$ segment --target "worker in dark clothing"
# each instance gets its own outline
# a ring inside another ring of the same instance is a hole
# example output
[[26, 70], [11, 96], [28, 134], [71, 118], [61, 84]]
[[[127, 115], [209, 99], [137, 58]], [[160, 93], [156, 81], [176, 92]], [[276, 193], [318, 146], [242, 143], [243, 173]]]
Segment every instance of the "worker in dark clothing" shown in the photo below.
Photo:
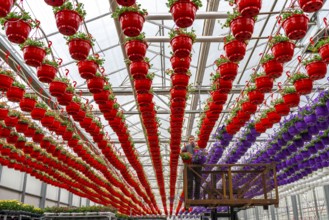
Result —
[[[201, 173], [201, 171], [202, 167], [191, 167], [187, 169], [188, 191], [188, 199], [192, 199], [193, 189], [194, 187], [194, 199], [200, 199], [201, 181], [201, 177], [200, 179]], [[182, 152], [188, 152], [192, 154], [193, 156], [195, 149], [196, 145], [195, 144], [195, 139], [193, 135], [191, 135], [188, 140], [188, 144], [187, 144], [183, 147]]]

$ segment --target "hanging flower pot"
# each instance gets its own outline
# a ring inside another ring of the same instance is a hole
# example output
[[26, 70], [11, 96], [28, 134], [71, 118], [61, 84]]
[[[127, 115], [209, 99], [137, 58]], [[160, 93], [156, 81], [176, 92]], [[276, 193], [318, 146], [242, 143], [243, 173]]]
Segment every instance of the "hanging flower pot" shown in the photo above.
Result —
[[153, 94], [151, 93], [143, 93], [141, 94], [137, 94], [137, 100], [140, 106], [146, 105], [150, 105], [148, 104], [152, 103], [153, 98]]
[[50, 111], [49, 110], [41, 120], [41, 124], [45, 127], [49, 127], [48, 128], [52, 126], [55, 120], [54, 114]]
[[12, 112], [9, 112], [7, 117], [6, 117], [4, 121], [6, 126], [9, 127], [15, 127], [17, 125], [19, 117], [19, 113], [15, 111], [10, 111]]
[[171, 96], [171, 100], [180, 101], [178, 100], [182, 101], [186, 100], [186, 96], [187, 92], [186, 90], [172, 89], [170, 91]]
[[250, 91], [248, 94], [249, 99], [250, 103], [258, 105], [262, 103], [264, 100], [264, 93], [260, 92], [261, 91], [253, 90], [255, 91]]
[[97, 93], [93, 94], [95, 102], [100, 105], [101, 104], [105, 104], [107, 101], [109, 97], [110, 93], [108, 90], [103, 90], [99, 93]]
[[45, 83], [49, 83], [53, 81], [56, 75], [58, 69], [58, 64], [57, 63], [53, 61], [45, 60], [41, 65], [37, 67], [37, 76], [40, 81]]
[[310, 114], [306, 114], [304, 117], [304, 122], [309, 126], [314, 126], [316, 124], [317, 120], [316, 114], [312, 113]]
[[88, 80], [87, 83], [88, 88], [90, 92], [94, 94], [95, 93], [100, 93], [103, 89], [105, 81], [103, 77], [98, 76]]
[[29, 125], [28, 122], [29, 121], [24, 121], [20, 120], [16, 125], [16, 131], [20, 133], [24, 133], [27, 129]]
[[317, 55], [316, 55], [310, 59], [303, 62], [303, 65], [304, 63], [308, 75], [311, 80], [318, 80], [324, 78], [327, 72], [327, 64], [324, 62], [323, 62], [321, 57]]
[[139, 35], [140, 35], [141, 31], [142, 31], [145, 20], [144, 16], [148, 14], [147, 13], [145, 9], [140, 9], [139, 5], [133, 5], [135, 6], [125, 7], [118, 7], [111, 17], [115, 18], [119, 18], [122, 30], [125, 35], [129, 37], [135, 37]]
[[24, 13], [24, 12], [20, 13], [16, 12], [11, 12], [6, 16], [4, 24], [5, 32], [7, 37], [10, 42], [20, 44], [24, 43], [28, 37], [31, 30], [31, 22], [32, 20], [28, 13]]
[[227, 80], [234, 80], [238, 72], [238, 64], [231, 62], [225, 57], [222, 57], [215, 61], [216, 65], [218, 66], [217, 71], [220, 75], [222, 79]]
[[181, 28], [185, 28], [190, 27], [193, 23], [194, 22], [197, 9], [202, 6], [202, 4], [198, 5], [195, 4], [196, 1], [179, 0], [177, 1], [173, 1], [173, 4], [167, 4], [170, 8], [170, 12], [172, 13], [173, 19], [176, 25]]
[[140, 93], [144, 93], [149, 91], [151, 87], [152, 83], [152, 80], [147, 78], [145, 79], [138, 79], [134, 80], [134, 86], [137, 92]]
[[263, 126], [263, 127], [267, 129], [272, 127], [272, 125], [273, 125], [267, 117], [262, 119], [261, 118], [260, 122]]
[[8, 88], [7, 95], [7, 97], [9, 101], [16, 102], [20, 102], [23, 97], [25, 93], [25, 87], [24, 85], [17, 82], [13, 82], [13, 83], [9, 90]]
[[0, 69], [0, 90], [2, 90], [6, 91], [11, 87], [13, 82], [14, 82], [14, 77], [13, 73], [9, 70]]
[[9, 13], [11, 9], [14, 4], [14, 0], [4, 0], [0, 2], [0, 17], [6, 17], [8, 13]]
[[175, 73], [187, 73], [190, 67], [191, 57], [180, 58], [175, 56], [174, 56], [172, 57], [171, 57], [170, 61], [172, 65], [172, 67]]
[[78, 102], [82, 100], [80, 100], [75, 97], [74, 97], [72, 102], [68, 105], [66, 107], [66, 112], [71, 115], [76, 115], [80, 110], [80, 102]]
[[327, 63], [328, 65], [329, 63], [329, 43], [326, 43], [318, 49], [320, 50], [318, 51], [323, 61]]
[[65, 93], [68, 86], [67, 84], [68, 80], [65, 78], [57, 78], [49, 84], [49, 90], [51, 95], [56, 97], [60, 97], [61, 96]]
[[298, 106], [300, 101], [300, 97], [298, 93], [296, 92], [295, 88], [291, 87], [287, 87], [283, 92], [283, 99], [285, 104], [292, 108]]
[[283, 116], [285, 116], [289, 114], [290, 110], [289, 106], [284, 103], [283, 104], [283, 99], [282, 102], [275, 104], [274, 107], [278, 115]]
[[171, 39], [170, 43], [173, 50], [174, 56], [178, 57], [179, 58], [185, 58], [189, 56], [191, 52], [193, 43], [194, 43], [195, 39], [196, 36], [195, 36], [194, 32], [188, 32], [181, 29], [175, 29], [170, 32], [170, 39]]
[[[137, 39], [135, 40], [130, 40], [125, 43], [125, 50], [129, 60], [133, 62], [142, 61], [144, 58], [146, 54], [146, 51], [148, 47], [147, 43], [143, 40]], [[144, 35], [140, 35], [141, 39], [144, 39]]]
[[229, 80], [219, 79], [214, 86], [215, 86], [216, 90], [222, 93], [227, 94], [231, 91], [233, 85], [232, 80]]
[[226, 102], [228, 95], [226, 94], [224, 94], [218, 91], [212, 91], [211, 93], [211, 97], [214, 103], [224, 105]]
[[321, 9], [323, 5], [323, 0], [298, 0], [298, 2], [303, 11], [308, 13], [315, 12]]
[[271, 111], [273, 112], [269, 112], [267, 115], [267, 117], [272, 124], [276, 124], [276, 123], [280, 122], [281, 118], [281, 116], [275, 111]]
[[295, 81], [294, 85], [296, 89], [297, 92], [301, 95], [306, 95], [311, 93], [313, 88], [313, 83], [311, 79], [307, 78], [303, 79], [302, 79]]
[[235, 18], [230, 22], [230, 27], [233, 35], [236, 39], [240, 41], [244, 41], [249, 40], [252, 36], [254, 30], [254, 26], [255, 20], [252, 18], [240, 16], [239, 16]]
[[316, 105], [315, 112], [316, 116], [318, 121], [324, 121], [328, 118], [329, 114], [329, 112], [326, 106], [324, 105], [318, 105], [317, 107]]
[[296, 11], [292, 11], [284, 12], [282, 16], [286, 19], [282, 22], [282, 26], [287, 36], [292, 40], [297, 40], [301, 39], [306, 35], [308, 28], [308, 24], [309, 18], [304, 15], [302, 10], [294, 10]]
[[226, 53], [226, 55], [231, 62], [237, 62], [241, 61], [244, 57], [246, 52], [246, 43], [242, 41], [235, 40], [233, 36], [229, 35], [231, 36], [226, 37], [225, 40], [225, 44], [224, 49]]
[[97, 57], [92, 56], [88, 56], [86, 60], [82, 60], [77, 63], [78, 67], [78, 72], [79, 70], [80, 75], [83, 79], [87, 79], [87, 80], [95, 77], [98, 68], [103, 64], [104, 60]]
[[294, 53], [295, 44], [289, 42], [289, 38], [286, 37], [281, 35], [276, 35], [278, 36], [274, 36], [271, 41], [272, 48], [271, 49], [275, 59], [276, 60], [279, 62], [284, 63], [290, 61], [291, 61], [292, 57], [293, 57]]
[[21, 100], [19, 105], [22, 111], [29, 112], [31, 112], [34, 108], [36, 104], [37, 100], [37, 96], [32, 94], [25, 94], [23, 99]]
[[136, 2], [136, 0], [116, 0], [119, 5], [127, 7], [134, 5]]
[[63, 92], [63, 95], [59, 97], [57, 97], [57, 100], [60, 105], [66, 106], [70, 104], [72, 100], [73, 96], [73, 94], [70, 90], [69, 93], [67, 90], [64, 94]]
[[[32, 119], [37, 120], [41, 120], [44, 116], [46, 112], [47, 106], [43, 103], [37, 103], [34, 109], [32, 110], [31, 115]], [[41, 106], [42, 104], [42, 108]]]
[[134, 79], [145, 79], [146, 76], [150, 67], [150, 65], [148, 59], [143, 59], [145, 60], [135, 62], [131, 62], [129, 66], [130, 72], [130, 73]]
[[46, 4], [47, 4], [53, 7], [58, 7], [63, 5], [65, 1], [66, 0], [44, 0]]
[[271, 54], [267, 54], [261, 61], [263, 69], [267, 76], [272, 78], [274, 79], [278, 78], [282, 75], [283, 69], [283, 64], [274, 59], [274, 56]]
[[38, 143], [39, 143], [43, 140], [44, 136], [44, 134], [42, 133], [37, 133], [37, 132], [33, 135], [32, 140], [33, 138], [33, 142]]
[[186, 89], [187, 85], [188, 87], [188, 83], [189, 81], [190, 75], [186, 74], [172, 74], [171, 76], [172, 84], [173, 88], [177, 88], [177, 89], [181, 88], [182, 89]]
[[93, 43], [93, 39], [91, 37], [84, 33], [79, 32], [79, 33], [76, 34], [67, 38], [68, 40], [69, 52], [72, 58], [73, 59], [81, 61], [81, 60], [85, 60], [88, 56], [92, 47]]
[[28, 128], [24, 133], [25, 136], [28, 137], [33, 137], [33, 136], [35, 133], [36, 129], [32, 126], [31, 127], [29, 126]]
[[33, 40], [29, 38], [22, 44], [20, 46], [23, 52], [23, 57], [26, 64], [33, 67], [39, 67], [42, 63], [45, 57], [49, 52], [49, 48], [45, 48], [44, 43], [41, 41]]
[[65, 1], [65, 3], [60, 7], [55, 7], [54, 10], [56, 22], [57, 27], [60, 33], [67, 36], [70, 36], [75, 34], [79, 28], [79, 27], [83, 20], [86, 13], [84, 9], [83, 8], [83, 4], [79, 3], [75, 9], [76, 10], [71, 10], [74, 8], [72, 3], [69, 1]]
[[262, 2], [262, 0], [238, 0], [234, 1], [236, 2], [238, 9], [242, 16], [247, 17], [254, 17], [258, 15], [261, 8]]
[[263, 133], [267, 130], [266, 129], [260, 121], [259, 123], [257, 123], [255, 124], [255, 128], [258, 133]]
[[8, 115], [9, 110], [6, 108], [4, 107], [6, 106], [1, 106], [0, 111], [0, 120], [4, 120]]
[[249, 102], [246, 102], [242, 104], [242, 111], [247, 112], [245, 113], [253, 114], [255, 113], [257, 109], [257, 105], [253, 104]]
[[263, 93], [267, 93], [271, 91], [272, 91], [273, 83], [273, 79], [267, 76], [262, 75], [260, 76], [255, 79], [256, 89], [259, 91]]

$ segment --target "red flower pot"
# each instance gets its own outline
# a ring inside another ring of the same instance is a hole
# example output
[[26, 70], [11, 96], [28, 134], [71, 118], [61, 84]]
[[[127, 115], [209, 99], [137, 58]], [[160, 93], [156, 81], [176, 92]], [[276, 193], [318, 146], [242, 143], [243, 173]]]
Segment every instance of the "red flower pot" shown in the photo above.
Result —
[[61, 96], [66, 92], [67, 84], [64, 83], [59, 81], [54, 81], [50, 83], [49, 88], [50, 93], [52, 96], [59, 97]]
[[134, 5], [136, 2], [136, 0], [116, 0], [119, 5], [127, 7]]
[[72, 58], [76, 60], [85, 60], [88, 56], [91, 49], [91, 45], [89, 41], [88, 40], [78, 39], [74, 39], [70, 41], [69, 40], [68, 46], [69, 44], [69, 52]]
[[175, 73], [185, 73], [189, 70], [190, 66], [191, 58], [189, 56], [184, 58], [181, 58], [174, 56], [170, 59], [172, 66], [172, 67]]
[[25, 90], [15, 86], [13, 86], [9, 88], [7, 92], [7, 97], [9, 101], [16, 102], [20, 102], [20, 101], [23, 97], [25, 93]]
[[273, 79], [269, 77], [265, 76], [261, 76], [261, 77], [256, 78], [255, 82], [257, 90], [263, 93], [267, 93], [271, 91], [273, 86]]
[[75, 11], [71, 10], [61, 10], [55, 14], [56, 24], [58, 29], [61, 34], [68, 36], [74, 35], [77, 31], [82, 21], [82, 17]]
[[261, 122], [256, 124], [255, 125], [255, 130], [259, 133], [263, 133], [267, 130], [266, 129]]
[[211, 96], [212, 98], [214, 103], [224, 105], [226, 102], [228, 95], [220, 92], [218, 91], [213, 91], [211, 92]]
[[267, 115], [267, 117], [272, 124], [276, 124], [276, 123], [280, 122], [281, 118], [281, 116], [275, 111], [271, 111], [273, 112], [269, 112]]
[[46, 112], [46, 110], [41, 108], [34, 108], [31, 113], [31, 115], [32, 119], [37, 120], [41, 120], [44, 116]]
[[30, 127], [28, 127], [26, 131], [24, 133], [25, 136], [28, 137], [33, 137], [33, 135], [34, 135], [36, 130], [34, 128]]
[[193, 2], [184, 0], [178, 0], [178, 1], [174, 3], [170, 9], [170, 11], [172, 14], [174, 21], [177, 26], [181, 28], [185, 28], [190, 27], [193, 23], [194, 22], [197, 9], [197, 7]]
[[90, 79], [95, 77], [98, 68], [98, 64], [96, 62], [88, 60], [83, 60], [79, 61], [77, 65], [78, 65], [78, 70], [80, 74], [80, 76], [84, 79]]
[[240, 110], [236, 117], [242, 122], [244, 123], [250, 119], [251, 115], [248, 113], [241, 111]]
[[49, 83], [53, 81], [55, 77], [57, 72], [57, 68], [54, 67], [50, 65], [46, 64], [43, 64], [37, 67], [37, 76], [40, 81], [45, 83]]
[[264, 93], [261, 92], [256, 90], [257, 91], [252, 91], [248, 93], [249, 101], [253, 104], [259, 105], [260, 104], [264, 101]]
[[17, 142], [18, 138], [18, 136], [16, 135], [11, 135], [6, 138], [8, 143], [11, 144], [15, 144]]
[[66, 1], [64, 0], [44, 0], [46, 4], [47, 4], [53, 7], [57, 7], [63, 5], [63, 3]]
[[225, 80], [221, 78], [216, 82], [217, 91], [221, 92], [222, 93], [227, 94], [231, 91], [233, 84], [232, 85], [232, 80]]
[[44, 136], [44, 134], [34, 134], [32, 138], [34, 142], [39, 143], [43, 140]]
[[95, 77], [95, 78], [90, 79], [87, 81], [87, 85], [90, 92], [94, 94], [95, 93], [101, 93], [99, 92], [103, 91], [104, 83], [104, 79], [99, 77]]
[[238, 10], [241, 14], [242, 16], [247, 17], [253, 17], [258, 15], [261, 8], [262, 2], [261, 0], [236, 0], [236, 5], [237, 3]]
[[300, 95], [304, 95], [309, 94], [312, 92], [313, 87], [313, 83], [311, 79], [307, 79], [307, 78], [305, 79], [301, 79], [296, 81], [294, 84], [296, 90]]
[[277, 61], [283, 63], [287, 62], [291, 60], [294, 54], [294, 52], [295, 44], [294, 44], [290, 42], [282, 42], [275, 44], [271, 49], [274, 56]]
[[95, 93], [94, 96], [93, 94], [95, 102], [98, 104], [105, 104], [108, 100], [108, 96], [109, 98], [110, 92], [108, 90], [104, 90], [99, 93]]
[[134, 79], [145, 79], [145, 78], [148, 73], [149, 68], [149, 64], [147, 62], [143, 61], [135, 61], [137, 62], [132, 62], [129, 67], [130, 71], [130, 73]]
[[14, 79], [6, 75], [2, 74], [0, 74], [0, 90], [4, 90], [7, 91], [11, 86], [14, 80]]
[[278, 115], [283, 116], [285, 116], [289, 114], [290, 110], [289, 106], [283, 103], [282, 104], [278, 104], [274, 106]]
[[323, 61], [327, 63], [328, 65], [329, 63], [329, 44], [327, 44], [323, 45], [323, 46], [319, 48], [319, 53]]
[[142, 61], [144, 58], [146, 54], [146, 49], [147, 51], [148, 46], [144, 41], [136, 40], [130, 40], [132, 41], [128, 41], [125, 45], [125, 50], [129, 60], [133, 62], [140, 61]]
[[7, 116], [4, 121], [6, 126], [9, 127], [15, 127], [17, 125], [18, 121], [18, 117], [15, 117]]
[[2, 0], [0, 3], [0, 17], [6, 17], [6, 16], [10, 11], [14, 3], [14, 0]]
[[25, 63], [30, 66], [37, 67], [41, 65], [46, 55], [46, 51], [42, 48], [33, 46], [27, 46], [23, 48], [23, 55]]
[[179, 58], [184, 58], [189, 56], [191, 52], [192, 48], [193, 41], [192, 40], [189, 36], [185, 35], [180, 35], [173, 38], [170, 43], [171, 45], [175, 56]]
[[24, 133], [27, 129], [28, 128], [28, 124], [20, 122], [19, 121], [16, 125], [16, 131], [20, 133]]
[[323, 5], [323, 0], [298, 0], [300, 6], [303, 10], [303, 11], [308, 13], [315, 12], [321, 9]]
[[246, 102], [242, 104], [242, 111], [247, 112], [245, 113], [253, 114], [255, 113], [257, 109], [257, 105], [253, 104], [249, 102]]
[[20, 102], [20, 104], [19, 104], [22, 111], [29, 112], [31, 112], [35, 106], [36, 102], [36, 100], [28, 98], [23, 98]]
[[262, 65], [262, 66], [267, 76], [272, 78], [274, 79], [278, 78], [282, 75], [283, 69], [283, 64], [275, 60], [271, 60], [263, 64]]
[[4, 120], [8, 115], [9, 110], [7, 109], [0, 108], [0, 120]]
[[[52, 124], [48, 126], [48, 128], [50, 131], [57, 131], [59, 129], [60, 125], [61, 125], [59, 121], [55, 120], [54, 120]], [[49, 122], [50, 124], [51, 122], [51, 118]], [[43, 126], [46, 126], [47, 128], [46, 124]], [[45, 116], [44, 120], [46, 118]]]
[[232, 21], [231, 22], [230, 26], [233, 34], [236, 39], [237, 40], [242, 41], [249, 40], [252, 36], [254, 29], [254, 24], [255, 22], [253, 18], [244, 17], [240, 16], [241, 17], [238, 17]]
[[298, 106], [300, 101], [300, 97], [299, 94], [295, 93], [289, 93], [291, 94], [287, 94], [283, 96], [284, 103], [290, 107], [293, 108], [291, 107], [296, 107]]
[[73, 96], [73, 94], [68, 92], [65, 92], [62, 96], [58, 97], [57, 100], [60, 105], [66, 106], [70, 104], [72, 100]]
[[327, 72], [327, 64], [325, 62], [321, 61], [318, 61], [310, 63], [306, 66], [307, 73], [311, 80], [316, 80], [323, 79], [325, 76]]
[[183, 101], [187, 99], [186, 98], [187, 91], [185, 90], [171, 89], [170, 92], [171, 96], [171, 100], [179, 101]]
[[186, 74], [173, 74], [171, 75], [172, 85], [173, 87], [179, 89], [177, 88], [185, 89], [188, 85], [189, 80], [190, 76]]
[[136, 12], [124, 12], [126, 13], [122, 13], [119, 18], [122, 30], [125, 35], [129, 37], [134, 37], [138, 36], [141, 32], [143, 28], [143, 25], [145, 21], [144, 17], [140, 14]]
[[66, 106], [66, 112], [71, 115], [73, 115], [77, 114], [78, 111], [79, 113], [80, 109], [80, 104], [79, 104], [75, 102], [71, 102], [70, 104]]
[[232, 63], [233, 62], [237, 62], [241, 61], [244, 57], [246, 52], [246, 44], [243, 42], [236, 40], [230, 42], [226, 44], [225, 43], [224, 49], [226, 53], [226, 55]]
[[150, 105], [148, 104], [152, 103], [153, 98], [153, 94], [149, 93], [144, 93], [142, 94], [138, 94], [137, 96], [137, 100], [140, 106], [145, 105]]
[[8, 39], [10, 41], [13, 43], [21, 44], [25, 42], [28, 37], [31, 30], [31, 26], [26, 22], [22, 20], [12, 19], [5, 22], [5, 32]]
[[217, 72], [221, 73], [220, 74], [222, 79], [225, 80], [234, 80], [238, 72], [238, 64], [232, 62], [228, 62], [223, 64], [222, 63], [219, 67], [218, 65]]
[[2, 128], [0, 133], [0, 137], [5, 138], [9, 136], [11, 132], [11, 129], [9, 128]]
[[292, 40], [297, 40], [301, 39], [306, 35], [308, 28], [308, 23], [309, 19], [303, 14], [296, 14], [286, 19], [282, 24], [282, 26], [287, 36]]
[[86, 113], [85, 112], [80, 110], [80, 111], [74, 113], [76, 114], [73, 114], [73, 117], [75, 121], [79, 121], [79, 122], [83, 120], [85, 117]]
[[148, 79], [138, 79], [134, 80], [134, 86], [137, 92], [140, 93], [148, 92], [150, 89], [152, 84], [152, 80]]
[[45, 127], [51, 127], [53, 125], [55, 118], [53, 116], [49, 116], [45, 115], [41, 120], [42, 125]]
[[267, 129], [272, 127], [273, 125], [268, 118], [264, 118], [260, 120], [260, 122], [263, 126], [263, 127]]

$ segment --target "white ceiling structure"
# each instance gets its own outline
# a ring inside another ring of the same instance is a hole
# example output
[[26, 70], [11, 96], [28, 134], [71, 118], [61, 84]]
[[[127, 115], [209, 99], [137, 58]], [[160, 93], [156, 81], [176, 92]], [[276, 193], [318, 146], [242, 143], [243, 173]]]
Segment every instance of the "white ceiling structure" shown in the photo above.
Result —
[[[117, 5], [115, 0], [78, 0], [84, 4], [87, 14], [85, 21], [85, 25], [96, 41], [93, 50], [106, 60], [104, 65], [105, 73], [108, 77], [116, 97], [124, 112], [129, 129], [157, 202], [158, 206], [162, 209], [161, 197], [159, 192], [142, 125], [127, 68], [123, 51], [123, 35], [120, 28], [116, 27], [117, 21], [110, 16]], [[203, 0], [203, 7], [198, 10], [197, 18], [192, 26], [197, 36], [197, 41], [193, 46], [190, 83], [195, 89], [190, 95], [186, 105], [182, 142], [186, 141], [187, 137], [197, 131], [197, 124], [210, 90], [210, 74], [216, 70], [214, 62], [223, 53], [223, 38], [229, 34], [229, 28], [220, 28], [227, 16], [227, 11], [234, 11], [227, 1], [221, 0]], [[150, 62], [153, 66], [151, 70], [156, 73], [153, 81], [154, 101], [159, 109], [157, 114], [161, 124], [159, 128], [162, 160], [167, 199], [169, 197], [169, 183], [170, 173], [169, 162], [170, 150], [169, 145], [170, 135], [168, 131], [170, 110], [169, 104], [170, 96], [170, 77], [164, 73], [166, 69], [171, 68], [170, 57], [169, 32], [175, 25], [166, 5], [166, 0], [137, 0], [141, 7], [147, 9], [149, 14], [146, 18], [143, 30], [149, 45], [146, 56], [150, 58]], [[245, 86], [255, 68], [258, 68], [261, 56], [268, 48], [268, 38], [278, 29], [276, 17], [289, 5], [291, 1], [273, 0], [263, 2], [261, 13], [258, 17], [253, 36], [248, 45], [246, 56], [239, 64], [239, 73], [234, 82], [232, 90], [213, 131], [213, 134], [218, 126], [223, 124], [225, 119], [230, 113], [230, 108]], [[70, 71], [68, 76], [71, 80], [77, 82], [77, 91], [82, 90], [85, 97], [92, 101], [93, 97], [88, 91], [85, 81], [78, 74], [75, 61], [69, 55], [66, 41], [57, 29], [51, 6], [46, 5], [42, 0], [23, 1], [24, 9], [30, 13], [32, 17], [40, 20], [42, 29], [49, 40], [53, 43], [52, 47], [55, 57], [64, 59], [61, 69], [62, 74], [66, 68]], [[303, 54], [311, 36], [315, 35], [318, 31], [324, 27], [323, 18], [329, 16], [329, 2], [327, 1], [320, 12], [309, 15], [311, 22], [307, 35], [302, 41], [298, 41], [294, 59], [285, 65], [285, 71], [293, 72], [298, 63], [297, 57]], [[22, 54], [18, 46], [11, 44], [1, 30], [0, 45], [10, 50], [13, 55], [23, 63]], [[120, 141], [109, 125], [104, 128], [124, 159], [124, 154], [120, 147]], [[182, 163], [180, 162], [179, 172], [176, 188], [175, 205], [182, 190]], [[22, 64], [23, 68], [33, 75], [37, 74], [35, 69]], [[268, 134], [272, 133], [273, 129], [259, 137], [259, 141], [266, 139]], [[315, 88], [323, 86], [327, 79], [316, 82]], [[286, 74], [276, 80], [275, 89], [278, 82], [286, 80]], [[94, 115], [100, 115], [100, 110], [94, 108]], [[101, 116], [104, 125], [108, 125], [107, 121]], [[208, 146], [215, 141], [211, 139]], [[166, 204], [169, 208], [169, 198]]]

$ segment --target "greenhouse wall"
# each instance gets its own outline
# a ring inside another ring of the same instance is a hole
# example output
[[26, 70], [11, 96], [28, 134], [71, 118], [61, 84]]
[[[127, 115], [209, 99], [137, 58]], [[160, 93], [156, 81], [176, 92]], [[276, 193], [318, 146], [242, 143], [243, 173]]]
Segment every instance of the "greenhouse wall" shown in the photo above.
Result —
[[95, 203], [84, 198], [74, 195], [66, 190], [55, 187], [47, 184], [27, 174], [2, 166], [0, 166], [0, 200], [17, 200], [27, 204], [30, 204], [41, 208], [45, 207], [62, 206], [76, 206], [74, 207], [94, 205]]

